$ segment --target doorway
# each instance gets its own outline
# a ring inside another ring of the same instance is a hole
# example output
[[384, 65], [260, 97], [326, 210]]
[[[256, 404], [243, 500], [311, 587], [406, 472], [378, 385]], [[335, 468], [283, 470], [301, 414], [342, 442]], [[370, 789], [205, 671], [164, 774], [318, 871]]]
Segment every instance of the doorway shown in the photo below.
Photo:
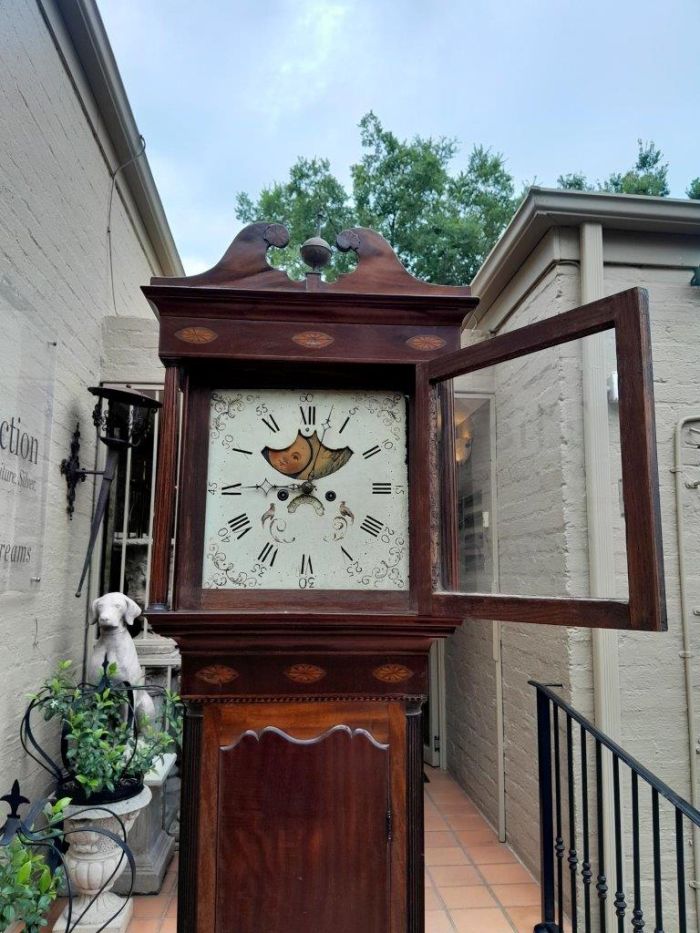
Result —
[[[457, 512], [459, 589], [463, 591], [497, 593], [498, 563], [496, 540], [496, 453], [495, 408], [493, 394], [459, 389], [457, 380], [454, 396], [455, 417], [456, 501]], [[444, 641], [436, 641], [431, 647], [429, 693], [423, 717], [424, 762], [433, 767], [447, 770], [447, 698], [446, 646]]]

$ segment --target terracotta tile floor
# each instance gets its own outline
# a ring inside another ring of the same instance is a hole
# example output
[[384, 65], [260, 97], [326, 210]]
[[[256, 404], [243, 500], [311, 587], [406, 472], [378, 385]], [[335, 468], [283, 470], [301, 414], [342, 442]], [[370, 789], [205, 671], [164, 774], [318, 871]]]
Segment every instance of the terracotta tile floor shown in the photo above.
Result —
[[456, 782], [443, 771], [427, 768], [430, 783], [425, 785], [426, 933], [532, 933], [534, 924], [539, 922], [540, 887], [507, 846], [498, 842], [496, 834]]
[[[443, 772], [429, 768], [430, 783], [425, 785], [426, 875], [426, 933], [530, 933], [539, 919], [540, 887], [507, 846], [499, 843], [495, 833], [454, 780]], [[162, 892], [157, 896], [138, 896], [134, 898], [134, 915], [127, 933], [176, 933], [176, 859], [169, 869]]]
[[126, 933], [176, 933], [177, 895], [177, 869], [178, 857], [177, 854], [169, 866], [161, 892], [157, 895], [134, 896], [134, 913]]

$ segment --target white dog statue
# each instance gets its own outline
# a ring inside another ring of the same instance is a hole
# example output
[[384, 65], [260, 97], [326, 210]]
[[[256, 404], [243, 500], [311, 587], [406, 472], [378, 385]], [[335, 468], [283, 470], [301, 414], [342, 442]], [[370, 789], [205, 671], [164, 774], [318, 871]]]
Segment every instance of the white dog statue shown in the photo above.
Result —
[[[126, 625], [131, 626], [141, 613], [141, 609], [135, 601], [120, 592], [112, 592], [97, 598], [92, 605], [92, 623], [99, 626], [99, 636], [93, 645], [87, 666], [87, 679], [89, 683], [98, 684], [102, 676], [104, 660], [117, 665], [116, 680], [125, 681], [134, 686], [143, 684], [143, 675], [131, 634], [127, 630]], [[155, 709], [152, 699], [145, 690], [135, 690], [134, 695], [135, 712], [140, 723], [148, 719], [152, 724], [155, 720]]]

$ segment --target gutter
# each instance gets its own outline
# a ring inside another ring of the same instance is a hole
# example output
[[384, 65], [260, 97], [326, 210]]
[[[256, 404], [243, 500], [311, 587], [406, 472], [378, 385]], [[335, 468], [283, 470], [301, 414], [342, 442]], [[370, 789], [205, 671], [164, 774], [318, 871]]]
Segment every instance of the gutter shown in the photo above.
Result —
[[569, 227], [578, 229], [582, 224], [595, 223], [607, 230], [630, 230], [668, 235], [700, 235], [700, 201], [635, 195], [613, 194], [605, 192], [584, 192], [532, 187], [502, 234], [478, 270], [471, 284], [472, 293], [480, 297], [479, 307], [469, 320], [472, 327], [481, 320], [547, 231], [554, 227]]
[[[70, 74], [98, 143], [101, 135], [93, 120], [94, 107], [88, 106], [80, 85], [86, 82], [111, 144], [112, 153], [103, 152], [112, 174], [136, 155], [141, 147], [141, 137], [95, 0], [37, 0], [38, 5], [67, 70]], [[163, 275], [182, 276], [184, 271], [147, 158], [143, 156], [133, 160], [120, 171], [117, 182], [125, 181]], [[84, 82], [77, 81], [65, 49], [63, 31], [67, 34], [78, 62]]]

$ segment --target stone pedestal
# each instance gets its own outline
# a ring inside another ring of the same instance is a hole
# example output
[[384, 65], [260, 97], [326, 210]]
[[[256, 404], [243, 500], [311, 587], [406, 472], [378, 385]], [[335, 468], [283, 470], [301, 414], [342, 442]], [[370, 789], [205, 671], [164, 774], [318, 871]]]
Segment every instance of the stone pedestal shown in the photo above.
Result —
[[[160, 889], [175, 846], [175, 839], [165, 832], [166, 781], [175, 764], [176, 757], [175, 753], [167, 753], [147, 776], [144, 782], [151, 792], [151, 801], [143, 811], [129, 838], [129, 845], [136, 863], [136, 872], [134, 880], [133, 893], [144, 894], [157, 893]], [[129, 890], [129, 876], [128, 872], [121, 875], [112, 889], [121, 894], [127, 894]]]
[[181, 663], [180, 653], [174, 640], [157, 634], [149, 629], [134, 638], [134, 643], [141, 667], [163, 667], [178, 668]]
[[[53, 933], [65, 933], [68, 929], [73, 933], [125, 933], [133, 912], [133, 904], [111, 891], [117, 876], [122, 874], [128, 865], [122, 849], [111, 839], [90, 829], [96, 827], [108, 830], [121, 837], [122, 831], [117, 815], [128, 833], [142, 809], [148, 805], [152, 797], [150, 787], [145, 787], [138, 795], [108, 805], [109, 814], [99, 807], [79, 806], [68, 806], [65, 811], [65, 826], [69, 848], [65, 857], [66, 867], [74, 895], [72, 910], [71, 926], [68, 928], [68, 906], [53, 926]], [[106, 921], [121, 907], [121, 911], [111, 922]], [[115, 879], [108, 881], [114, 872]]]

